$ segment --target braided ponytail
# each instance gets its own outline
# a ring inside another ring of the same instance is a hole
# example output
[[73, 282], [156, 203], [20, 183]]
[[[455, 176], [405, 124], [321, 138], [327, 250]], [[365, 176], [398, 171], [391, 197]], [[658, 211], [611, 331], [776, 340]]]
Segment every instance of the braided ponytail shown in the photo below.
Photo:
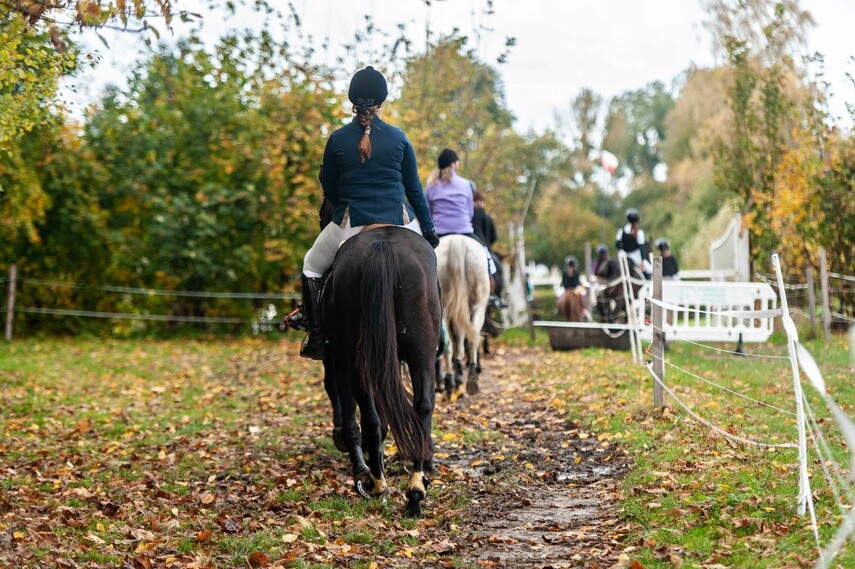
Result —
[[358, 144], [358, 148], [360, 155], [360, 160], [362, 164], [371, 157], [372, 149], [370, 138], [371, 128], [372, 122], [381, 105], [367, 107], [354, 107], [354, 111], [360, 124], [364, 130], [363, 135]]

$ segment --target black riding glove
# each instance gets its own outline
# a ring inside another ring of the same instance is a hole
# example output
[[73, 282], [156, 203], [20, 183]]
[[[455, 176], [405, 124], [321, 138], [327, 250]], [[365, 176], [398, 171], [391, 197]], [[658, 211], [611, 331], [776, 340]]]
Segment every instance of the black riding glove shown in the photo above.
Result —
[[424, 237], [434, 249], [440, 244], [440, 240], [435, 230], [430, 230], [429, 232], [423, 233]]

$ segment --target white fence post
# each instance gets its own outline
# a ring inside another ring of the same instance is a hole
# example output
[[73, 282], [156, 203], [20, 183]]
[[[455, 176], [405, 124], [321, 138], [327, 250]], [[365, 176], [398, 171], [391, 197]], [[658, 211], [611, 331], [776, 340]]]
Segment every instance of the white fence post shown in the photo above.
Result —
[[662, 257], [658, 255], [653, 258], [653, 292], [652, 297], [656, 302], [652, 303], [653, 353], [654, 353], [653, 366], [654, 375], [653, 384], [653, 402], [654, 408], [662, 408], [664, 404], [664, 397], [662, 385], [659, 380], [664, 380], [665, 339], [663, 309], [659, 303], [662, 299]]
[[849, 328], [849, 341], [851, 356], [851, 364], [854, 369], [855, 367], [855, 323]]
[[829, 295], [829, 290], [828, 272], [826, 252], [824, 248], [820, 250], [820, 275], [821, 287], [822, 311], [822, 316], [825, 344], [828, 345], [831, 340], [831, 332], [830, 328], [831, 316], [831, 311]]
[[636, 308], [635, 299], [632, 289], [631, 275], [626, 254], [622, 249], [618, 253], [619, 265], [621, 276], [621, 281], [620, 285], [623, 291], [624, 304], [624, 308], [629, 329], [632, 359], [634, 364], [643, 364], [643, 356], [640, 351], [639, 328], [635, 313]]
[[[798, 430], [799, 491], [797, 501], [799, 515], [805, 515], [807, 502], [811, 500], [807, 464], [806, 423], [800, 378], [795, 344], [798, 338], [793, 335], [797, 334], [795, 326], [790, 318], [778, 253], [774, 253], [772, 257], [773, 266], [776, 274], [783, 318], [787, 333], [789, 358], [791, 363], [796, 407], [796, 418]], [[787, 326], [788, 319], [791, 325]]]

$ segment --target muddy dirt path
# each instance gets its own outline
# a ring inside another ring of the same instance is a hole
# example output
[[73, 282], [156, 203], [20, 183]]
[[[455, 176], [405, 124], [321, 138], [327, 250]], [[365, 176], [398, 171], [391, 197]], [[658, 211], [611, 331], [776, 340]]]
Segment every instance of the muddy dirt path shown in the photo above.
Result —
[[521, 387], [520, 363], [537, 355], [515, 347], [511, 352], [501, 351], [485, 356], [480, 394], [450, 402], [440, 399], [436, 416], [439, 427], [451, 431], [456, 426], [481, 426], [485, 432], [494, 433], [475, 444], [455, 445], [446, 440], [437, 442], [439, 469], [458, 469], [468, 473], [478, 492], [477, 501], [470, 506], [474, 514], [470, 526], [462, 530], [455, 539], [457, 560], [471, 567], [520, 567], [525, 568], [610, 567], [617, 563], [621, 530], [616, 507], [619, 479], [628, 467], [628, 461], [619, 448], [600, 442], [595, 434], [567, 421], [534, 390]]

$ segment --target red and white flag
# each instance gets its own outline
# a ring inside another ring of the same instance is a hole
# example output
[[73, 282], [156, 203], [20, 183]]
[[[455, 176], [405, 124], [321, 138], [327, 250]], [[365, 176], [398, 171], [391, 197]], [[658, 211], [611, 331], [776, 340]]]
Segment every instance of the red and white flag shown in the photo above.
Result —
[[610, 152], [602, 149], [600, 158], [602, 167], [611, 174], [615, 173], [618, 167], [618, 160], [616, 156]]

